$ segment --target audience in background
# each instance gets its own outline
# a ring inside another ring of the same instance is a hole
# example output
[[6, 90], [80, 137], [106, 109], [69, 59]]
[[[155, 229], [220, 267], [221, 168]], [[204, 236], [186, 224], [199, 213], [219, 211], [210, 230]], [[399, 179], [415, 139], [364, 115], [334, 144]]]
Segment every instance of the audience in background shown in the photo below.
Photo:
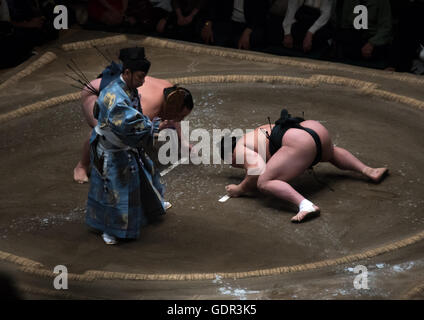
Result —
[[198, 36], [200, 33], [201, 25], [203, 21], [202, 17], [204, 13], [205, 8], [206, 0], [173, 0], [174, 17], [176, 26], [176, 37], [183, 40], [189, 41], [193, 41], [198, 40], [197, 34]]
[[18, 65], [26, 60], [30, 57], [33, 46], [26, 41], [25, 37], [17, 33], [13, 25], [10, 21], [8, 6], [5, 0], [0, 0], [0, 40], [2, 49], [0, 51], [0, 69], [9, 68]]
[[[57, 37], [57, 31], [53, 27], [53, 8], [55, 4], [63, 4], [69, 7], [71, 14], [70, 23], [77, 22], [88, 28], [120, 32], [131, 32], [249, 50], [255, 50], [282, 55], [307, 57], [387, 69], [392, 71], [424, 73], [424, 57], [420, 61], [420, 53], [424, 56], [424, 0], [217, 0], [17, 0], [0, 0], [0, 37], [2, 44], [1, 67], [9, 67], [19, 64], [30, 56], [33, 48]], [[368, 29], [356, 29], [353, 22], [359, 13], [354, 13], [354, 7], [362, 5], [368, 8]]]
[[331, 37], [331, 32], [328, 23], [331, 15], [333, 0], [289, 0], [287, 9], [283, 24], [284, 35], [283, 44], [286, 48], [296, 48], [308, 52], [316, 48], [328, 47], [328, 41]]
[[220, 46], [226, 46], [249, 50], [261, 48], [265, 45], [265, 32], [266, 22], [269, 6], [268, 1], [260, 0], [216, 0], [209, 1], [208, 10], [206, 14], [206, 21], [202, 29], [201, 34], [204, 43], [209, 44], [214, 44]]
[[93, 21], [104, 24], [108, 26], [117, 26], [123, 23], [126, 10], [128, 6], [128, 0], [89, 0], [88, 5], [88, 12], [89, 18]]
[[141, 33], [149, 33], [155, 31], [157, 22], [155, 16], [154, 10], [152, 5], [149, 0], [128, 0], [128, 6], [126, 15], [125, 20], [130, 26], [136, 26]]
[[[392, 20], [391, 9], [389, 0], [338, 0], [336, 3], [335, 12], [333, 16], [335, 30], [333, 35], [334, 43], [334, 49], [333, 53], [336, 59], [343, 60], [349, 59], [352, 60], [372, 60], [387, 61], [392, 38]], [[354, 19], [359, 15], [354, 13], [354, 8], [358, 5], [363, 5], [367, 7], [368, 11], [368, 29], [356, 29], [354, 26]]]
[[267, 44], [274, 46], [281, 46], [283, 37], [284, 35], [284, 31], [282, 27], [282, 23], [286, 14], [287, 9], [289, 0], [270, 0], [270, 7], [268, 15], [266, 24], [266, 28]]
[[56, 39], [58, 36], [58, 30], [55, 29], [53, 24], [54, 16], [53, 10], [56, 4], [53, 0], [7, 0], [8, 7], [10, 15], [10, 22], [14, 25], [15, 31], [20, 37], [24, 37], [31, 45], [36, 46], [42, 45], [48, 41]]
[[289, 0], [270, 0], [270, 5], [269, 14], [272, 15], [278, 16], [284, 18], [287, 10]]
[[172, 5], [172, 0], [150, 0], [153, 7], [153, 11], [152, 11], [155, 28], [156, 32], [159, 34], [173, 33], [172, 28], [173, 30], [173, 25], [168, 23], [170, 19], [171, 14], [173, 10]]
[[411, 1], [391, 1], [393, 15], [394, 29], [394, 39], [391, 51], [388, 70], [394, 71], [405, 72], [413, 71], [418, 74], [424, 74], [424, 57], [420, 60], [419, 55], [424, 48], [424, 0], [413, 0]]

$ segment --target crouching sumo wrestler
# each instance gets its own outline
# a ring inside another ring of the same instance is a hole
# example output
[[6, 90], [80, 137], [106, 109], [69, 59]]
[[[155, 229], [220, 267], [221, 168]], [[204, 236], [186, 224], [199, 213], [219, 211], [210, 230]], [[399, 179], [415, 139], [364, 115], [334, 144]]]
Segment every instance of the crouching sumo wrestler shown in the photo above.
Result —
[[[320, 122], [291, 116], [284, 108], [279, 119], [273, 125], [269, 124], [263, 125], [248, 133], [238, 140], [233, 136], [231, 142], [232, 148], [226, 148], [225, 136], [221, 141], [221, 157], [232, 164], [232, 166], [246, 169], [246, 175], [243, 181], [238, 185], [232, 184], [226, 186], [226, 191], [230, 197], [237, 197], [255, 190], [271, 195], [294, 204], [299, 208], [297, 213], [290, 221], [295, 222], [301, 222], [320, 214], [320, 208], [304, 197], [291, 186], [289, 182], [303, 173], [308, 169], [320, 162], [329, 162], [340, 169], [355, 171], [364, 175], [376, 183], [380, 182], [388, 171], [388, 168], [372, 168], [364, 164], [347, 150], [333, 145], [329, 132]], [[225, 153], [226, 149], [232, 152]]]

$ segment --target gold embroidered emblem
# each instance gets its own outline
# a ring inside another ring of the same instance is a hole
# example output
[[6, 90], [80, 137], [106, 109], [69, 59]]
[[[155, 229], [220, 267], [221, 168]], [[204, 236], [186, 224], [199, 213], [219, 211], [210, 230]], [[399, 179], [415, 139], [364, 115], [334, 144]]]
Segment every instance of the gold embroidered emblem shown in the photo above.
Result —
[[108, 109], [112, 107], [114, 104], [116, 100], [116, 95], [111, 93], [107, 93], [104, 97], [103, 103]]
[[144, 130], [145, 126], [144, 121], [143, 123], [142, 121], [138, 123], [134, 126], [136, 130]]
[[123, 122], [123, 118], [126, 116], [121, 112], [119, 112], [113, 116], [112, 121], [113, 125], [117, 126], [121, 126]]

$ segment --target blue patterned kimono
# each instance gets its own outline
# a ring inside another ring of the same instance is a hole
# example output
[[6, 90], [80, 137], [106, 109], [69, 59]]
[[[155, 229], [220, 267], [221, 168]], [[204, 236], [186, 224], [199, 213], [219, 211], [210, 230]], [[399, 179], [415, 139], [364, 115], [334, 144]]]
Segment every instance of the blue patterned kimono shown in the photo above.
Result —
[[149, 118], [143, 115], [137, 90], [130, 91], [120, 76], [102, 90], [97, 101], [98, 113], [98, 124], [93, 131], [90, 141], [90, 157], [92, 165], [86, 215], [86, 223], [91, 227], [118, 238], [138, 238], [141, 226], [155, 220], [165, 213], [163, 199], [163, 187], [159, 180], [159, 172], [156, 172], [152, 162], [146, 153], [151, 148], [153, 141], [153, 134], [158, 131], [159, 121], [152, 122]]

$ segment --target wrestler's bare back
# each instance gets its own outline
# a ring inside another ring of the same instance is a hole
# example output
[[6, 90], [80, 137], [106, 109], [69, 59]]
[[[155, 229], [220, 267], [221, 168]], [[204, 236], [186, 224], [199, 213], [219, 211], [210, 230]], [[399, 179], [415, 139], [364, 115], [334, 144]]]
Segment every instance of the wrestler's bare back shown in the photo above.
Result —
[[[138, 87], [138, 91], [141, 96], [141, 103], [143, 110], [143, 114], [147, 115], [151, 119], [160, 116], [162, 109], [164, 100], [163, 89], [172, 86], [170, 82], [165, 80], [146, 76], [145, 81], [141, 87]], [[97, 124], [97, 122], [93, 115], [93, 110], [94, 104], [98, 97], [85, 89], [81, 95], [82, 99], [83, 111], [85, 117], [90, 126], [93, 127]], [[96, 79], [91, 81], [91, 85], [98, 90], [102, 79]]]
[[148, 76], [146, 76], [144, 84], [140, 87], [138, 87], [138, 91], [141, 96], [141, 104], [143, 109], [143, 113], [151, 119], [159, 116], [163, 108], [164, 98], [163, 92], [165, 88], [173, 86], [169, 81]]

